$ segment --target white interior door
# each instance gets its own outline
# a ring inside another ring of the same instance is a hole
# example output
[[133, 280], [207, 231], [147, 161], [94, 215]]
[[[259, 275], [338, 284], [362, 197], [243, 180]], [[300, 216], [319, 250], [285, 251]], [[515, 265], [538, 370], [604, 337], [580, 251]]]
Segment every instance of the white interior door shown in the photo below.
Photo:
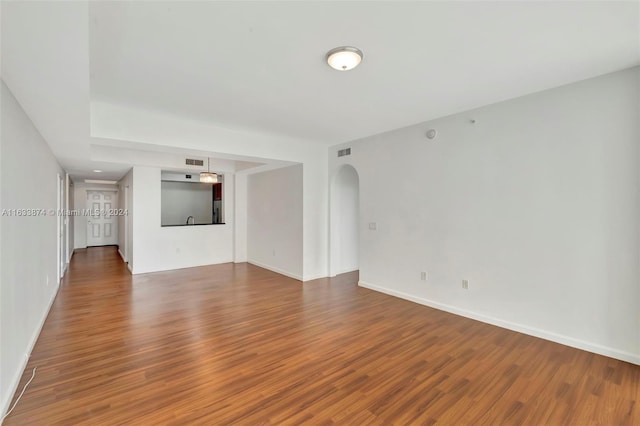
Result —
[[91, 211], [91, 215], [87, 217], [87, 246], [96, 246], [113, 245], [117, 244], [117, 217], [113, 214], [117, 207], [117, 201], [116, 192], [104, 191], [87, 191], [87, 209]]

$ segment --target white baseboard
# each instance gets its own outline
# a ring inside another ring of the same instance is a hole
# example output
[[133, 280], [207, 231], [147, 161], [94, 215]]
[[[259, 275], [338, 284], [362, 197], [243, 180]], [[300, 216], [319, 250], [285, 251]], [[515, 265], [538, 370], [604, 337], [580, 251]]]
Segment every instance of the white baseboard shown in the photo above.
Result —
[[326, 274], [317, 274], [313, 275], [306, 275], [304, 276], [302, 281], [305, 282], [320, 279], [324, 278], [328, 278], [328, 275]]
[[351, 268], [347, 268], [339, 270], [332, 274], [328, 275], [329, 278], [333, 278], [339, 275], [352, 272], [359, 271], [359, 267], [357, 267], [353, 269]]
[[251, 264], [277, 273], [300, 281], [303, 281], [303, 277], [298, 274], [292, 273], [288, 271], [275, 267], [268, 265], [267, 265], [250, 259], [246, 262]]
[[30, 356], [37, 341], [48, 316], [49, 312], [58, 293], [60, 287], [58, 285], [49, 302], [46, 310], [37, 328], [31, 337], [27, 349], [27, 353], [30, 355], [25, 355], [24, 359], [18, 371], [15, 373], [11, 383], [10, 390], [7, 394], [3, 395], [3, 399], [1, 402], [0, 418], [4, 416], [9, 409], [9, 405], [11, 402], [16, 391], [27, 364]]
[[219, 265], [229, 263], [233, 263], [232, 260], [223, 259], [214, 263], [205, 263], [182, 265], [165, 266], [159, 267], [155, 267], [152, 269], [141, 269], [139, 268], [134, 271], [128, 263], [129, 268], [133, 275], [152, 273], [159, 272], [171, 271], [183, 269], [187, 269], [208, 266]]
[[639, 365], [640, 365], [640, 354], [635, 354], [609, 347], [544, 330], [488, 316], [464, 309], [415, 296], [402, 292], [368, 283], [359, 280], [359, 286], [383, 293], [430, 307], [500, 327], [547, 340], [590, 352], [606, 356]]
[[120, 249], [119, 245], [118, 248], [118, 250], [117, 250], [123, 261], [126, 263], [127, 261], [124, 256]]

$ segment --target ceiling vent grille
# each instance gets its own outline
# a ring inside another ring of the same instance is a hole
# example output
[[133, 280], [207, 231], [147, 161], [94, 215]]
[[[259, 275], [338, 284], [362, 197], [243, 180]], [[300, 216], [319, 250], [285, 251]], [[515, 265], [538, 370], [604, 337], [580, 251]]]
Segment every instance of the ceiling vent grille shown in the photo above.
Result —
[[344, 148], [346, 149], [339, 150], [338, 153], [338, 157], [341, 157], [351, 155], [351, 148]]
[[198, 166], [202, 166], [204, 165], [204, 161], [203, 160], [195, 159], [188, 159], [187, 157], [186, 161], [186, 165]]

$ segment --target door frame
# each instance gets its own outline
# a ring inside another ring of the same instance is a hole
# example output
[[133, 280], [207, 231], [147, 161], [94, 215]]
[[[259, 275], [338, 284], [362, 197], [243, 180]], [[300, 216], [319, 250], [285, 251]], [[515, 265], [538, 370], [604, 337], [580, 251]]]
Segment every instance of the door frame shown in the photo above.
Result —
[[70, 216], [69, 214], [71, 206], [70, 205], [70, 192], [71, 182], [70, 177], [67, 172], [65, 175], [65, 214], [63, 218], [64, 225], [65, 239], [65, 250], [64, 254], [65, 264], [65, 271], [67, 265], [70, 261], [71, 256], [70, 243]]
[[124, 211], [128, 213], [124, 215], [124, 240], [123, 244], [124, 248], [124, 261], [129, 264], [129, 249], [128, 245], [129, 235], [129, 214], [128, 216], [129, 208], [128, 202], [129, 192], [129, 186], [125, 184], [124, 189]]
[[63, 199], [64, 195], [63, 184], [64, 181], [60, 173], [57, 173], [56, 185], [57, 187], [57, 205], [56, 216], [57, 226], [56, 224], [57, 234], [56, 244], [57, 250], [57, 276], [58, 284], [64, 275], [64, 268], [63, 263], [65, 259], [64, 252], [64, 240], [63, 238], [64, 226], [63, 222], [64, 218], [64, 203]]

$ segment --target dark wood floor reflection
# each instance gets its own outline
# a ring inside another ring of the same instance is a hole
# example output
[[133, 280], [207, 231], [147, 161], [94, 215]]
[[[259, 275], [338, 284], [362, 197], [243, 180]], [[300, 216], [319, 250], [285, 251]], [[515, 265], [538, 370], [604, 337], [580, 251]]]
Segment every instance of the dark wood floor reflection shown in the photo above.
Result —
[[248, 264], [210, 266], [131, 277], [114, 248], [107, 247], [77, 251], [20, 383], [20, 390], [37, 365], [36, 376], [5, 425], [47, 424], [295, 424], [440, 424], [623, 425], [640, 424], [640, 367], [462, 318], [358, 287], [356, 273], [302, 283]]

